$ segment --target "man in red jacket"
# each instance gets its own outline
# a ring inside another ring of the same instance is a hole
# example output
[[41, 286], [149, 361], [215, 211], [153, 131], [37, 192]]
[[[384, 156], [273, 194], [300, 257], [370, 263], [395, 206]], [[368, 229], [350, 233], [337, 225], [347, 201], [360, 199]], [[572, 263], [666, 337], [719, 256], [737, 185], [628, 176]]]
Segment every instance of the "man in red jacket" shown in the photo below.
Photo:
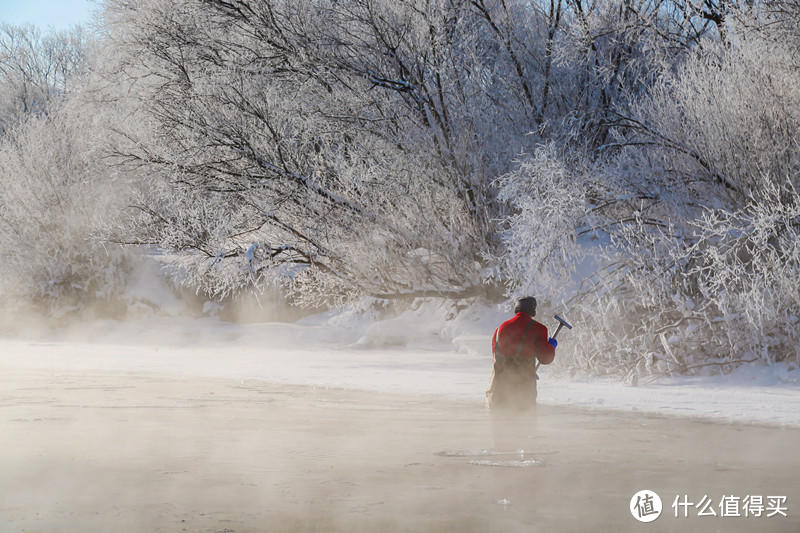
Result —
[[525, 297], [518, 300], [515, 309], [515, 316], [504, 322], [496, 329], [492, 338], [492, 347], [494, 366], [491, 383], [487, 395], [488, 406], [493, 409], [500, 408], [525, 409], [535, 407], [537, 394], [536, 379], [536, 360], [544, 364], [549, 364], [554, 360], [557, 341], [548, 337], [547, 327], [533, 319], [536, 312], [536, 299], [532, 297]]

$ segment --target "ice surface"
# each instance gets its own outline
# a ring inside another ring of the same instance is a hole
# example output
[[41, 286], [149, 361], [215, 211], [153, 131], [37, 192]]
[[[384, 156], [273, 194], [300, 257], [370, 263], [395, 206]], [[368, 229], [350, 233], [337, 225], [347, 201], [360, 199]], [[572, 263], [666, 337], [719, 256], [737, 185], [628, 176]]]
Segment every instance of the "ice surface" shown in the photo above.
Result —
[[524, 457], [525, 451], [523, 450], [509, 451], [500, 451], [484, 449], [479, 450], [447, 450], [435, 453], [435, 455], [443, 457], [474, 457], [497, 456], [520, 456]]
[[521, 459], [519, 460], [507, 460], [503, 461], [497, 460], [471, 460], [469, 463], [473, 465], [497, 467], [516, 468], [525, 468], [535, 466], [543, 466], [544, 464], [542, 461], [534, 459]]
[[522, 449], [511, 451], [506, 451], [482, 449], [478, 450], [449, 450], [438, 452], [435, 455], [442, 457], [467, 458], [472, 458], [468, 463], [474, 465], [483, 466], [522, 468], [534, 466], [542, 466], [545, 462], [537, 458], [526, 457], [526, 451]]

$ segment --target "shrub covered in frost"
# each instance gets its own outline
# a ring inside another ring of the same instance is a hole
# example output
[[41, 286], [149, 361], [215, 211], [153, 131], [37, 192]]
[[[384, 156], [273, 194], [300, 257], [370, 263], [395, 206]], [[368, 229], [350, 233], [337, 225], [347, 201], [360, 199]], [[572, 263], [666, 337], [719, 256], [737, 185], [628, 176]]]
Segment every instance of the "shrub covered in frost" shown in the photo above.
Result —
[[45, 117], [33, 117], [7, 132], [0, 140], [0, 280], [6, 304], [15, 297], [62, 309], [82, 305], [88, 301], [110, 298], [120, 286], [125, 270], [122, 255], [117, 247], [103, 244], [104, 229], [114, 206], [125, 199], [124, 189], [111, 179], [110, 170], [104, 166], [101, 152], [92, 143], [91, 117], [73, 108], [64, 108]]
[[581, 248], [576, 245], [576, 223], [585, 218], [587, 201], [586, 184], [582, 174], [570, 171], [552, 144], [538, 148], [531, 156], [522, 159], [516, 169], [497, 180], [498, 198], [506, 203], [515, 213], [504, 220], [505, 224], [501, 231], [504, 246], [502, 255], [496, 259], [506, 277], [515, 281], [514, 294], [546, 293], [551, 294], [559, 287], [561, 281], [575, 274], [574, 265], [580, 260]]
[[573, 332], [576, 342], [565, 344], [568, 363], [595, 372], [621, 373], [635, 379], [638, 375], [693, 371], [705, 367], [729, 368], [743, 361], [800, 360], [798, 318], [800, 299], [798, 287], [800, 215], [797, 190], [800, 185], [800, 65], [792, 47], [768, 40], [751, 27], [739, 26], [722, 45], [709, 42], [675, 69], [667, 71], [642, 98], [634, 99], [628, 110], [616, 109], [610, 141], [585, 157], [595, 162], [589, 179], [575, 159], [537, 153], [520, 166], [519, 175], [528, 174], [527, 189], [508, 177], [501, 181], [501, 194], [516, 209], [507, 221], [508, 271], [517, 287], [528, 289], [532, 280], [549, 278], [546, 273], [576, 264], [575, 252], [567, 253], [570, 235], [593, 232], [601, 245], [582, 241], [582, 248], [600, 267], [565, 299], [572, 316], [582, 327]]

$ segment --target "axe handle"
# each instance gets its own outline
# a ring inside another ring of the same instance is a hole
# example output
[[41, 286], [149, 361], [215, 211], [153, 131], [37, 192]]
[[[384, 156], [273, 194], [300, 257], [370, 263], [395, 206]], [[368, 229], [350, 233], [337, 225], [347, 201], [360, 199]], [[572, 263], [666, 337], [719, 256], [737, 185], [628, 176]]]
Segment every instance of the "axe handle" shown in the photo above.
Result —
[[[559, 325], [556, 331], [551, 337], [551, 338], [555, 339], [558, 334], [563, 327], [565, 325], [561, 322], [559, 322]], [[537, 360], [535, 367], [535, 370], [539, 370], [538, 369], [541, 363]], [[538, 376], [537, 374], [537, 378], [538, 380]]]

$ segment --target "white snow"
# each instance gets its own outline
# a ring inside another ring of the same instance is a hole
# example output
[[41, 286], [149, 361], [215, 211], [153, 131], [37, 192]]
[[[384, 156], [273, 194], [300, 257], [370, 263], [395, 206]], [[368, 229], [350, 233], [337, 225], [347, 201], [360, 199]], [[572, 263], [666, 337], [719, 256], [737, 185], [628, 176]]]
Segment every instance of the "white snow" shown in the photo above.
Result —
[[[438, 310], [422, 309], [389, 320], [364, 323], [356, 314], [339, 313], [313, 317], [297, 323], [232, 324], [213, 318], [156, 317], [126, 322], [98, 321], [83, 325], [80, 330], [62, 331], [0, 340], [0, 366], [65, 371], [88, 371], [139, 372], [186, 376], [265, 380], [270, 382], [412, 394], [435, 395], [482, 404], [491, 371], [490, 338], [494, 326], [504, 317], [500, 309], [464, 313], [454, 321], [435, 320]], [[573, 378], [554, 366], [540, 368], [539, 403], [547, 405], [560, 405], [707, 418], [722, 421], [800, 426], [800, 370], [775, 365], [742, 368], [732, 375], [666, 379], [634, 387], [613, 378]]]

